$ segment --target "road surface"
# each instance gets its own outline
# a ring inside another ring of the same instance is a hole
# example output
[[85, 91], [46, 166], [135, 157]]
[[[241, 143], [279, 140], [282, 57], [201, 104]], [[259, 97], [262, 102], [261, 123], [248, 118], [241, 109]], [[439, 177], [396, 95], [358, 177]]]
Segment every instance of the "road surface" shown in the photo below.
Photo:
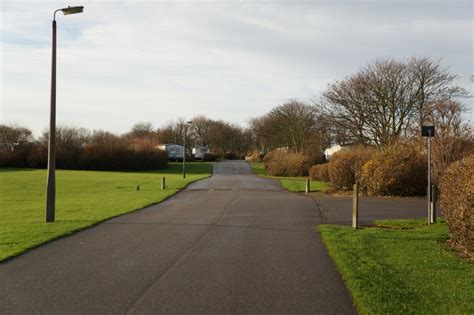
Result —
[[232, 162], [220, 162], [215, 165], [213, 177], [190, 185], [187, 189], [164, 202], [133, 213], [115, 218], [88, 229], [39, 247], [0, 265], [0, 313], [84, 314], [97, 313], [139, 314], [146, 313], [174, 314], [179, 313], [289, 313], [354, 314], [355, 310], [348, 293], [314, 227], [322, 221], [315, 201], [301, 194], [294, 194], [283, 191], [278, 182], [257, 177], [245, 161]]
[[[373, 197], [361, 196], [359, 199], [359, 222], [360, 226], [372, 226], [375, 220], [392, 219], [404, 219], [421, 218], [426, 219], [428, 215], [428, 207], [426, 198], [421, 198], [415, 197], [409, 198], [393, 197], [389, 198], [383, 197]], [[313, 197], [316, 201], [317, 205], [322, 218], [322, 223], [351, 225], [352, 221], [352, 197], [348, 196], [330, 196], [318, 194], [314, 194]], [[437, 218], [444, 217], [441, 213], [438, 202], [437, 209]]]

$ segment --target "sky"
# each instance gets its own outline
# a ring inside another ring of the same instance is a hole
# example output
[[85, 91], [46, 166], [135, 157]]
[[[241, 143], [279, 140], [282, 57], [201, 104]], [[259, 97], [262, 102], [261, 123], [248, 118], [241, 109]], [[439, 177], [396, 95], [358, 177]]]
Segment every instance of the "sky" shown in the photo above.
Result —
[[[438, 1], [421, 0], [391, 1], [387, 0], [369, 1], [330, 0], [322, 1], [239, 1], [235, 0], [205, 1], [110, 1], [104, 0], [44, 1], [0, 0], [0, 85], [1, 89], [0, 123], [17, 124], [31, 128], [37, 136], [48, 127], [49, 121], [51, 54], [51, 23], [53, 10], [70, 5], [84, 5], [84, 13], [65, 16], [57, 14], [58, 35], [57, 70], [57, 124], [126, 133], [136, 122], [151, 122], [155, 128], [180, 117], [188, 120], [199, 113], [214, 119], [222, 119], [245, 126], [249, 118], [261, 115], [290, 99], [305, 101], [318, 98], [329, 83], [344, 79], [376, 59], [387, 58], [405, 59], [414, 56], [426, 56], [441, 60], [442, 65], [460, 77], [457, 82], [474, 94], [473, 84], [468, 77], [474, 73], [474, 36], [473, 1], [452, 0]], [[474, 122], [474, 102], [472, 98], [463, 101], [470, 111], [465, 117]]]

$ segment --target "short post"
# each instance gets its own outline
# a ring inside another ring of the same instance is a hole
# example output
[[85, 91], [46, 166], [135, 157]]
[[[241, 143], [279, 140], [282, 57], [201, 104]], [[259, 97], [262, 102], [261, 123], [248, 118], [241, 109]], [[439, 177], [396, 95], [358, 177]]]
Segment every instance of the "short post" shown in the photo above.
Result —
[[161, 180], [161, 189], [162, 191], [165, 190], [166, 186], [165, 181], [165, 177], [163, 176]]
[[352, 227], [356, 229], [358, 228], [358, 185], [356, 182], [353, 186], [353, 195], [352, 214]]
[[431, 205], [432, 201], [431, 190], [431, 137], [428, 137], [428, 183], [427, 187], [428, 187], [427, 195], [428, 205], [428, 225], [431, 224]]
[[305, 188], [306, 193], [309, 193], [310, 191], [310, 180], [309, 176], [306, 180], [306, 190]]
[[432, 187], [431, 193], [430, 212], [430, 223], [436, 223], [436, 209], [437, 193], [437, 189], [436, 185], [433, 184], [431, 187]]

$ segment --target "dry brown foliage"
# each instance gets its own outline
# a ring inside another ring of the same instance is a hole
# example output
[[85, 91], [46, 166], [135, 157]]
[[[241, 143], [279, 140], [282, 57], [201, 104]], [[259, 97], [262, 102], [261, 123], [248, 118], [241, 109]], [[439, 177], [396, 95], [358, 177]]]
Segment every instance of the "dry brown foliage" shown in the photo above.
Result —
[[330, 181], [334, 189], [339, 190], [351, 190], [353, 185], [359, 177], [363, 166], [372, 156], [374, 152], [373, 148], [360, 146], [349, 150], [339, 151], [333, 155], [329, 164], [329, 173]]
[[474, 153], [464, 159], [454, 163], [447, 169], [441, 181], [441, 207], [447, 219], [447, 223], [450, 231], [451, 244], [465, 256], [474, 259]]
[[417, 196], [426, 194], [427, 180], [427, 165], [426, 156], [417, 149], [417, 147], [409, 144], [399, 144], [377, 151], [373, 156], [363, 167], [360, 178], [361, 187], [363, 191], [370, 195], [405, 196]]
[[272, 151], [265, 156], [264, 161], [265, 168], [268, 175], [275, 176], [304, 176], [308, 175], [308, 171], [311, 165], [311, 161], [309, 157], [300, 153], [296, 153], [280, 151]]
[[263, 162], [264, 155], [259, 152], [261, 151], [255, 150], [248, 156], [248, 160], [250, 160], [252, 162]]
[[217, 161], [218, 157], [217, 154], [213, 153], [205, 153], [203, 157], [203, 161], [207, 161], [209, 162], [213, 161]]
[[330, 181], [329, 170], [329, 166], [328, 162], [323, 164], [317, 164], [312, 166], [309, 171], [309, 175], [311, 180], [315, 180], [328, 182]]

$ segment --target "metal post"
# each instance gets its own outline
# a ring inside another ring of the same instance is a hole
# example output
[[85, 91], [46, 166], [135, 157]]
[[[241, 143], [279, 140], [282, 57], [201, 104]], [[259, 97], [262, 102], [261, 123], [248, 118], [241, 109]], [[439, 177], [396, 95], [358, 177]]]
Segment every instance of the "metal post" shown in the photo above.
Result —
[[306, 180], [306, 193], [309, 193], [310, 191], [310, 181], [309, 176]]
[[51, 80], [51, 88], [50, 111], [50, 123], [48, 145], [48, 168], [47, 183], [46, 206], [46, 222], [55, 222], [55, 173], [56, 151], [56, 21], [52, 20], [52, 57]]
[[358, 189], [358, 185], [356, 182], [353, 186], [353, 195], [352, 214], [352, 227], [356, 229], [358, 228], [358, 209], [359, 203]]
[[431, 187], [432, 187], [431, 196], [431, 200], [430, 215], [431, 213], [430, 219], [430, 223], [436, 223], [436, 211], [437, 193], [437, 189], [436, 185], [433, 184]]
[[166, 187], [165, 182], [165, 178], [163, 175], [161, 183], [161, 189], [162, 191], [165, 190]]
[[431, 222], [431, 133], [430, 136], [428, 138], [428, 176], [427, 181], [428, 179], [428, 183], [427, 187], [428, 187], [427, 191], [428, 209], [428, 217], [427, 222], [428, 220], [428, 226]]
[[185, 164], [186, 154], [186, 139], [187, 127], [188, 126], [184, 125], [184, 131], [183, 148], [183, 172], [182, 170], [183, 176], [183, 180], [186, 176]]

